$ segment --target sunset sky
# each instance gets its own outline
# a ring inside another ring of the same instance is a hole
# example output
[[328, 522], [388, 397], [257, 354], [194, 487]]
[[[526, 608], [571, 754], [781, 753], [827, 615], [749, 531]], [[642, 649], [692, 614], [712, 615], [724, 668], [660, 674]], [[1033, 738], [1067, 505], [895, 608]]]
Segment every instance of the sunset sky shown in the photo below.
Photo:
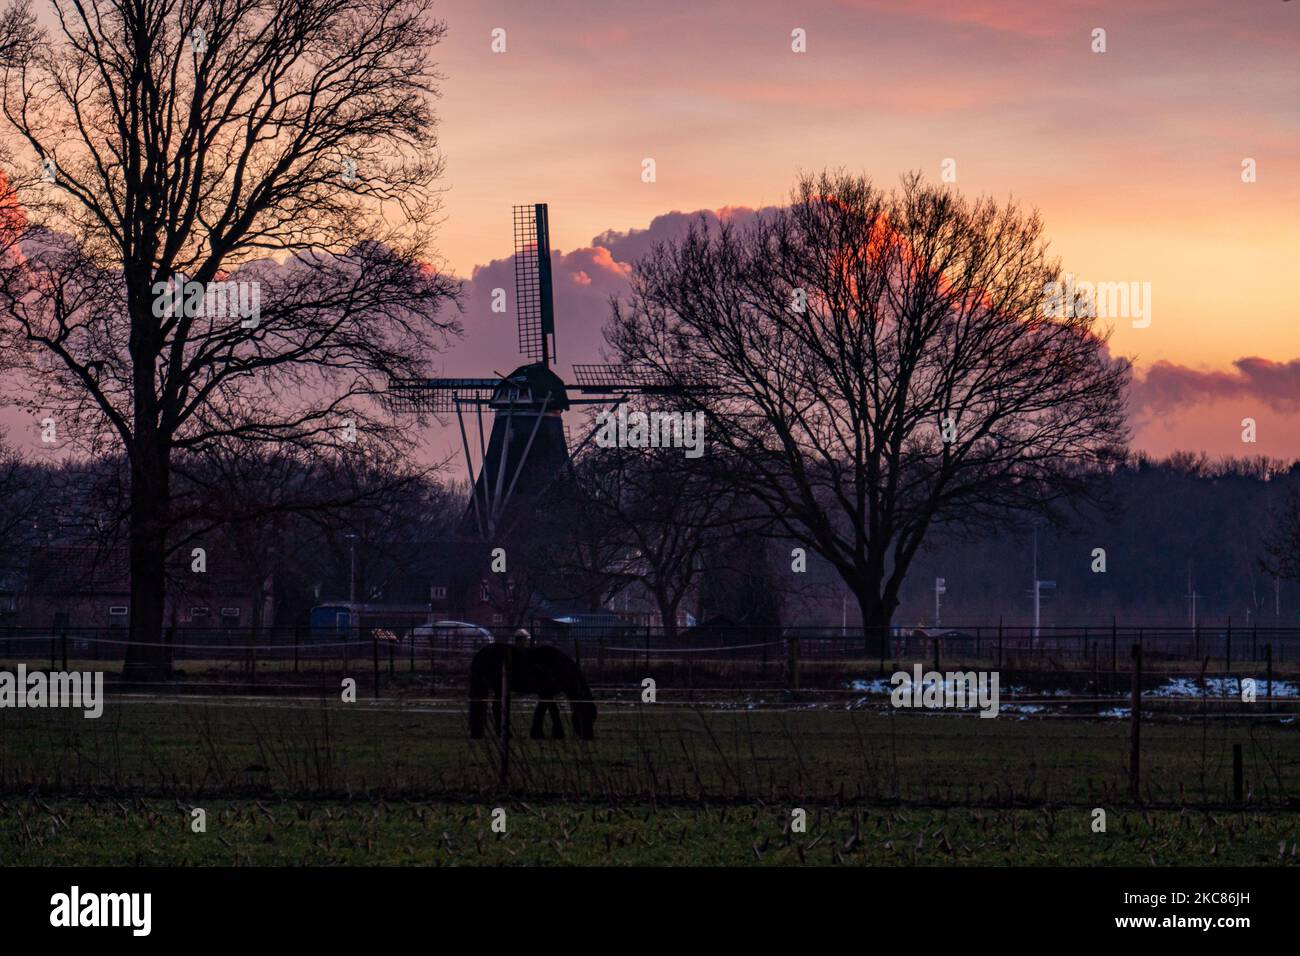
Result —
[[[561, 362], [597, 360], [606, 301], [650, 239], [672, 235], [694, 211], [743, 211], [782, 202], [799, 171], [841, 166], [887, 185], [912, 168], [938, 180], [944, 159], [956, 160], [957, 189], [1039, 207], [1062, 265], [1084, 280], [1151, 282], [1152, 320], [1148, 329], [1115, 322], [1113, 348], [1138, 363], [1136, 446], [1158, 453], [1186, 447], [1220, 453], [1300, 456], [1300, 300], [1295, 278], [1300, 225], [1300, 5], [1279, 0], [1064, 3], [1019, 0], [688, 3], [445, 0], [434, 7], [448, 22], [448, 37], [435, 54], [445, 78], [439, 109], [447, 172], [441, 251], [453, 271], [471, 280], [463, 340], [434, 364], [451, 374], [507, 371], [517, 363], [512, 319], [488, 312], [486, 288], [512, 285], [510, 205], [539, 200], [551, 204]], [[1258, 445], [1242, 444], [1240, 420], [1250, 415], [1259, 421]], [[807, 53], [791, 52], [791, 31], [806, 30]], [[505, 29], [506, 53], [491, 52], [493, 29]], [[1105, 29], [1106, 53], [1092, 53], [1093, 29]], [[1258, 181], [1242, 182], [1242, 162], [1254, 159]], [[640, 179], [645, 158], [656, 160], [656, 182]]]
[[[599, 360], [609, 296], [623, 293], [633, 262], [657, 240], [675, 237], [694, 214], [739, 218], [784, 201], [799, 172], [841, 167], [889, 187], [910, 169], [938, 181], [945, 160], [955, 162], [957, 190], [1038, 207], [1065, 270], [1089, 281], [1151, 283], [1151, 322], [1145, 329], [1114, 320], [1113, 351], [1134, 359], [1134, 448], [1162, 455], [1177, 449], [1300, 459], [1300, 43], [1300, 3], [1277, 0], [1104, 0], [1093, 4], [1036, 0], [747, 0], [735, 3], [436, 0], [431, 11], [446, 20], [449, 34], [433, 53], [441, 73], [440, 144], [446, 162], [444, 216], [438, 243], [443, 266], [466, 281], [464, 337], [429, 362], [432, 374], [487, 375], [520, 365], [513, 317], [489, 311], [492, 288], [513, 289], [511, 205], [542, 201], [550, 203], [560, 365]], [[39, 430], [28, 415], [5, 408], [0, 423], [31, 444]], [[430, 449], [453, 443], [446, 426], [425, 436]], [[1257, 444], [1243, 444], [1241, 421], [1257, 420]], [[641, 181], [645, 159], [655, 160], [655, 182]], [[806, 35], [806, 53], [791, 50], [796, 28]], [[1243, 182], [1243, 161], [1253, 159], [1257, 181]], [[1105, 53], [1092, 52], [1097, 28], [1105, 30]], [[504, 30], [505, 52], [492, 52], [497, 29]]]

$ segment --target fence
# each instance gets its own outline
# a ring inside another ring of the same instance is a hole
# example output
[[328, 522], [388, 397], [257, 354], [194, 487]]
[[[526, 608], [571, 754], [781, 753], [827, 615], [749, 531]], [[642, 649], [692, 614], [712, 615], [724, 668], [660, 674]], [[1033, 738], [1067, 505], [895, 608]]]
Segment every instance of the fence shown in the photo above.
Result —
[[[807, 690], [845, 686], [848, 680], [918, 661], [937, 670], [962, 665], [1019, 672], [1037, 672], [1098, 686], [1099, 675], [1127, 673], [1130, 646], [1138, 644], [1153, 675], [1293, 671], [1300, 665], [1300, 628], [1186, 628], [1113, 625], [1039, 628], [981, 625], [929, 631], [892, 629], [883, 645], [877, 636], [831, 628], [707, 627], [669, 633], [660, 628], [621, 626], [560, 626], [550, 622], [531, 622], [538, 642], [555, 644], [575, 658], [596, 686], [622, 684], [652, 674], [662, 683], [691, 690]], [[424, 690], [463, 685], [470, 657], [489, 640], [487, 628], [337, 628], [271, 628], [167, 629], [159, 643], [176, 676], [170, 687], [294, 692], [335, 685], [342, 676], [369, 677], [376, 696], [391, 678], [414, 678]], [[122, 664], [128, 644], [124, 629], [0, 628], [0, 661], [61, 670], [98, 665], [110, 673]], [[510, 641], [513, 628], [499, 628], [493, 639]]]

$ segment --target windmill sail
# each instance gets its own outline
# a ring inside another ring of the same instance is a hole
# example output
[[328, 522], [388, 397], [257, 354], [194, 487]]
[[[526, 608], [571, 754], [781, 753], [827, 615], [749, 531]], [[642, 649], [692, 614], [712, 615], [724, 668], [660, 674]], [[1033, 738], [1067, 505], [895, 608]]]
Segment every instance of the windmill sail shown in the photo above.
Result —
[[519, 333], [519, 349], [524, 356], [548, 366], [555, 357], [553, 298], [547, 204], [514, 206], [516, 302]]

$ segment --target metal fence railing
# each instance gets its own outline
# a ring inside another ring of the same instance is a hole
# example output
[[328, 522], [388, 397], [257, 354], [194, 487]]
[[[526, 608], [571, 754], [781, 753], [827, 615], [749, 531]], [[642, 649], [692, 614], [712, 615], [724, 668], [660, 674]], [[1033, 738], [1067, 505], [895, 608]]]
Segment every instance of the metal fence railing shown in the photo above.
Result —
[[[536, 642], [556, 645], [578, 661], [595, 684], [620, 682], [651, 672], [683, 687], [789, 687], [799, 674], [805, 686], [842, 684], [846, 675], [864, 675], [903, 663], [920, 662], [937, 669], [964, 664], [1003, 669], [1083, 675], [1126, 672], [1132, 646], [1139, 645], [1149, 668], [1186, 673], [1294, 670], [1300, 663], [1300, 628], [1154, 627], [1124, 625], [1032, 628], [990, 625], [920, 629], [891, 628], [885, 636], [852, 629], [725, 626], [677, 630], [625, 625], [580, 626], [533, 621], [530, 628]], [[377, 694], [381, 680], [409, 674], [435, 687], [462, 684], [472, 655], [491, 640], [512, 640], [515, 628], [405, 626], [316, 629], [304, 627], [166, 629], [152, 651], [169, 662], [177, 682], [196, 687], [231, 686], [269, 692], [336, 685], [340, 676], [363, 674], [373, 680]], [[0, 667], [23, 662], [30, 667], [119, 669], [127, 656], [128, 636], [124, 628], [34, 628], [0, 627]]]

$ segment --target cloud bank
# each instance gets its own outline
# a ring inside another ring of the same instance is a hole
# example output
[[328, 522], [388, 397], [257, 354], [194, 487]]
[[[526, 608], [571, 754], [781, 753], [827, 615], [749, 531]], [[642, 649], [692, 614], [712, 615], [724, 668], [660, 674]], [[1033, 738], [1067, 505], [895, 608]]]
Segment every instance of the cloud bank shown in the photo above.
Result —
[[1273, 411], [1287, 414], [1300, 412], [1300, 359], [1275, 361], [1260, 357], [1244, 357], [1233, 361], [1233, 371], [1195, 369], [1164, 361], [1156, 362], [1140, 377], [1135, 379], [1130, 396], [1130, 407], [1137, 414], [1158, 414], [1182, 410], [1191, 405], [1226, 401], [1255, 403]]

